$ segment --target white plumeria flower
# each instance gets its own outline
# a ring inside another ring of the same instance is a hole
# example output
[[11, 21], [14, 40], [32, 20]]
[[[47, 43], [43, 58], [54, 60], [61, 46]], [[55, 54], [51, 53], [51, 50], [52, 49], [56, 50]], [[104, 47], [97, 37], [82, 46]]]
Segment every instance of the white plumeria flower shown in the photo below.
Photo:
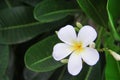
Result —
[[88, 47], [87, 46], [95, 40], [97, 36], [97, 34], [95, 30], [95, 29], [90, 26], [86, 25], [88, 26], [83, 26], [78, 33], [78, 34], [77, 36], [74, 28], [74, 27], [70, 25], [68, 25], [62, 28], [58, 31], [58, 38], [65, 43], [59, 43], [55, 45], [53, 49], [53, 53], [52, 55], [55, 60], [59, 61], [63, 59], [69, 55], [70, 55], [68, 62], [68, 71], [71, 75], [75, 75], [79, 74], [80, 70], [81, 72], [82, 66], [82, 60], [88, 64], [88, 65], [92, 65], [91, 66], [96, 64], [99, 59], [99, 54], [96, 49]]

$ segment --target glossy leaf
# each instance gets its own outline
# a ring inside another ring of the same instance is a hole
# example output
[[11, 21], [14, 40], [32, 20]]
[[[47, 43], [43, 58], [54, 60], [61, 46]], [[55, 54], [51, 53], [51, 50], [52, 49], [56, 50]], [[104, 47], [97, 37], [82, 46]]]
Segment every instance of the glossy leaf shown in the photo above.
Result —
[[77, 0], [78, 3], [81, 8], [86, 14], [87, 15], [91, 18], [98, 24], [105, 27], [107, 25], [108, 21], [106, 9], [106, 0], [96, 0], [98, 1], [94, 0]]
[[77, 7], [74, 1], [70, 1], [60, 0], [44, 0], [44, 1], [39, 3], [35, 8], [34, 11], [34, 15], [36, 19], [37, 20], [41, 22], [50, 22], [54, 21], [59, 20], [66, 17], [67, 16], [72, 14], [75, 13], [79, 12], [79, 9], [76, 9]]
[[[119, 80], [120, 78], [119, 74], [120, 76], [120, 62], [116, 61], [113, 57], [114, 56], [110, 56], [112, 55], [108, 52], [106, 52], [106, 65], [105, 74], [106, 80]], [[105, 47], [109, 47], [107, 48], [111, 49], [116, 52], [120, 51], [119, 46], [120, 48], [119, 44], [118, 47], [116, 44], [115, 46], [114, 39], [111, 35], [111, 37], [105, 40], [106, 41], [105, 46]]]
[[50, 37], [49, 37], [37, 43], [28, 49], [25, 55], [25, 61], [26, 67], [32, 70], [33, 71], [40, 72], [44, 72], [48, 71], [53, 70], [63, 65], [63, 64], [57, 61], [56, 61], [52, 58], [52, 54], [53, 46], [59, 41], [57, 37], [56, 36], [52, 36]]
[[36, 36], [40, 34], [51, 30], [56, 28], [57, 27], [61, 26], [61, 24], [63, 25], [69, 18], [65, 20], [62, 20], [58, 22], [49, 23], [45, 24], [41, 24], [41, 23], [35, 21], [32, 14], [32, 8], [26, 7], [14, 7], [16, 8], [8, 9], [4, 10], [0, 12], [0, 43], [5, 44], [14, 44], [23, 42], [31, 39]]
[[3, 76], [3, 74], [4, 76], [7, 68], [9, 56], [9, 52], [8, 45], [0, 45], [0, 80], [1, 80], [1, 79]]
[[105, 75], [106, 79], [107, 80], [119, 80], [120, 78], [120, 69], [119, 65], [120, 67], [120, 63], [113, 58], [108, 52], [106, 55], [106, 59], [107, 61], [105, 74], [106, 76]]
[[109, 18], [110, 23], [111, 27], [110, 25], [110, 30], [112, 30], [112, 33], [115, 39], [120, 41], [120, 37], [119, 32], [118, 34], [116, 27], [117, 29], [118, 20], [120, 17], [120, 11], [119, 6], [120, 0], [108, 0], [107, 6], [107, 10]]
[[19, 43], [30, 39], [35, 36], [39, 34], [38, 32], [37, 32], [39, 28], [38, 24], [40, 23], [36, 23], [33, 18], [32, 15], [32, 8], [24, 7], [14, 7], [16, 8], [9, 9], [5, 9], [1, 11], [0, 12], [0, 43], [9, 44], [15, 43]]

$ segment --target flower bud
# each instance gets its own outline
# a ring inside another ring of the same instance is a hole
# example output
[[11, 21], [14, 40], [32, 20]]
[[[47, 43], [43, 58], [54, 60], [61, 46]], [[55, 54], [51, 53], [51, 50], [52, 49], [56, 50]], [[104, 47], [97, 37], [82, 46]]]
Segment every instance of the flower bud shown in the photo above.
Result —
[[109, 49], [110, 50], [108, 50], [113, 57], [118, 61], [120, 61], [120, 55], [116, 53], [116, 52]]
[[62, 59], [60, 62], [66, 64], [64, 63], [68, 63], [68, 59]]
[[76, 25], [78, 28], [82, 28], [83, 27], [81, 23], [77, 22], [76, 21]]
[[96, 45], [93, 41], [90, 45], [89, 43], [89, 47], [91, 48], [95, 48], [95, 44]]

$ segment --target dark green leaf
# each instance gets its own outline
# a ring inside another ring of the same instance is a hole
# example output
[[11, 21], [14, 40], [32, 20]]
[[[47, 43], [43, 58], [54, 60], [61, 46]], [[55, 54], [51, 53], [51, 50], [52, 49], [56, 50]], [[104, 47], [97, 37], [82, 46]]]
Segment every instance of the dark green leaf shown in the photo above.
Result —
[[24, 72], [24, 76], [25, 80], [48, 80], [53, 73], [55, 71], [47, 72], [42, 72], [40, 73], [39, 71], [39, 73], [31, 71], [27, 69], [25, 69]]
[[[106, 80], [119, 80], [120, 78], [119, 74], [120, 76], [120, 62], [116, 61], [113, 57], [112, 55], [111, 57], [111, 54], [107, 52], [106, 53], [106, 65], [105, 74]], [[120, 52], [120, 46], [115, 44], [115, 41], [113, 37], [112, 36], [108, 38], [106, 38], [105, 42], [106, 40], [105, 45], [105, 47], [109, 48], [110, 49], [111, 49], [116, 52]]]
[[77, 0], [78, 3], [81, 8], [86, 14], [87, 15], [93, 19], [96, 23], [102, 26], [106, 26], [108, 22], [108, 19], [106, 13], [107, 15], [106, 8], [106, 0]]
[[105, 74], [106, 80], [120, 80], [120, 66], [119, 62], [114, 59], [109, 53], [106, 53], [106, 61], [107, 61], [106, 65]]
[[108, 14], [110, 23], [111, 24], [110, 29], [111, 31], [112, 29], [112, 33], [115, 39], [120, 41], [120, 37], [119, 32], [118, 34], [116, 27], [117, 29], [118, 19], [120, 19], [120, 11], [119, 6], [120, 0], [108, 0], [107, 7]]
[[44, 1], [39, 3], [35, 8], [34, 13], [34, 15], [37, 20], [41, 22], [50, 22], [62, 19], [63, 18], [74, 13], [80, 12], [79, 11], [79, 10], [75, 8], [77, 7], [74, 1], [70, 1], [60, 0], [44, 0]]
[[[9, 59], [9, 49], [8, 49], [8, 45], [0, 45], [0, 78], [3, 77], [3, 75], [5, 75], [5, 72], [6, 72], [7, 66], [8, 65], [8, 59]], [[1, 79], [0, 80], [1, 80]]]
[[0, 80], [9, 80], [8, 76], [7, 75], [3, 75], [3, 76]]
[[25, 55], [25, 61], [26, 67], [34, 71], [39, 72], [44, 72], [48, 71], [53, 70], [63, 65], [62, 63], [56, 61], [52, 58], [52, 54], [53, 46], [59, 41], [57, 37], [58, 36], [52, 36], [50, 37], [49, 37], [37, 43], [28, 49]]
[[44, 32], [46, 32], [56, 28], [57, 27], [61, 26], [62, 25], [70, 19], [69, 17], [68, 19], [55, 22], [51, 23], [43, 24], [40, 23], [35, 21], [32, 14], [32, 8], [26, 7], [14, 7], [16, 8], [8, 9], [4, 10], [0, 12], [0, 43], [5, 44], [12, 44], [19, 43], [29, 40], [38, 35]]

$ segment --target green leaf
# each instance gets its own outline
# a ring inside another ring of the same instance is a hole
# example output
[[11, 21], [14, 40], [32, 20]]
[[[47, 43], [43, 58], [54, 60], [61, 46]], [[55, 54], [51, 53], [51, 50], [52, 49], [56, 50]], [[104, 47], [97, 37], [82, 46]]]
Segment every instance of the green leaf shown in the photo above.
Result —
[[70, 1], [60, 0], [43, 0], [45, 1], [41, 2], [35, 7], [34, 12], [34, 16], [36, 19], [37, 20], [41, 22], [50, 22], [54, 21], [59, 20], [66, 17], [66, 16], [79, 12], [79, 9], [75, 9], [77, 8], [77, 6], [74, 1]]
[[119, 62], [114, 59], [109, 53], [106, 53], [106, 60], [107, 60], [105, 72], [106, 77], [105, 75], [106, 79], [107, 80], [120, 80], [120, 66]]
[[[0, 45], [0, 78], [3, 77], [3, 75], [5, 75], [5, 72], [6, 72], [7, 66], [8, 65], [8, 59], [9, 59], [9, 49], [8, 49], [8, 45]], [[0, 80], [1, 80], [1, 79]]]
[[5, 8], [6, 8], [7, 4], [6, 6], [5, 0], [1, 0], [3, 1], [0, 0], [0, 11], [1, 10]]
[[107, 6], [107, 10], [109, 18], [110, 23], [111, 27], [110, 25], [110, 30], [112, 30], [112, 33], [115, 39], [120, 41], [120, 36], [118, 32], [117, 31], [117, 24], [118, 20], [120, 17], [120, 11], [119, 6], [120, 0], [108, 0]]
[[81, 8], [86, 14], [87, 15], [91, 18], [98, 24], [105, 27], [107, 25], [108, 21], [106, 9], [106, 0], [77, 0], [78, 3]]
[[0, 43], [5, 44], [14, 44], [23, 42], [31, 39], [38, 35], [51, 30], [61, 26], [62, 25], [63, 25], [71, 18], [68, 18], [68, 19], [55, 22], [51, 23], [43, 24], [40, 23], [35, 21], [33, 17], [32, 12], [33, 11], [32, 8], [28, 7], [17, 7], [10, 9], [6, 9], [2, 11], [0, 11]]
[[53, 73], [55, 71], [45, 72], [39, 72], [39, 73], [31, 71], [27, 69], [25, 69], [24, 72], [24, 76], [25, 80], [49, 80], [49, 79]]
[[9, 80], [8, 76], [7, 75], [3, 75], [3, 76], [0, 80]]
[[38, 26], [39, 23], [34, 21], [32, 14], [32, 8], [26, 7], [14, 7], [16, 8], [9, 9], [5, 9], [1, 11], [0, 12], [0, 43], [7, 44], [19, 43], [30, 39], [35, 36], [39, 34], [38, 31], [39, 27]]
[[21, 0], [22, 2], [26, 4], [34, 7], [35, 5], [36, 7], [36, 3], [37, 4], [43, 0]]
[[[106, 63], [105, 74], [106, 80], [119, 80], [120, 79], [120, 75], [119, 77], [120, 73], [120, 62], [116, 61], [110, 53], [106, 52]], [[107, 37], [105, 41], [106, 41], [105, 45], [104, 46], [110, 49], [111, 49], [116, 52], [120, 52], [120, 46], [115, 44], [114, 42], [115, 42], [114, 38], [112, 36], [108, 38]]]
[[53, 70], [63, 65], [63, 64], [57, 61], [56, 61], [52, 58], [52, 54], [53, 46], [59, 41], [57, 37], [56, 36], [53, 36], [49, 37], [37, 43], [28, 49], [26, 53], [25, 54], [25, 63], [26, 67], [32, 70], [33, 71], [40, 72], [44, 72], [48, 71]]

